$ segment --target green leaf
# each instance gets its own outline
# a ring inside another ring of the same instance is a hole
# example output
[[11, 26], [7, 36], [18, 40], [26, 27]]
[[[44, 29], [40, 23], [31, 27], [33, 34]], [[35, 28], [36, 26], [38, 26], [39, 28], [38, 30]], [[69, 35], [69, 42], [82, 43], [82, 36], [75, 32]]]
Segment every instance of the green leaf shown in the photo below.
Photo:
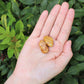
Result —
[[59, 0], [59, 4], [62, 4], [64, 1], [65, 0]]
[[9, 68], [6, 68], [1, 71], [1, 76], [4, 76], [6, 73], [7, 75], [8, 69]]
[[35, 26], [36, 22], [35, 23], [36, 18], [35, 20], [36, 16], [35, 17], [33, 16], [28, 20], [28, 24], [33, 25], [31, 26]]
[[47, 10], [50, 11], [53, 7], [55, 5], [59, 3], [61, 1], [59, 0], [52, 0], [50, 1], [49, 2], [49, 3], [47, 7]]
[[18, 48], [15, 48], [15, 52], [14, 52], [16, 59], [18, 59], [19, 53], [20, 53]]
[[5, 29], [4, 28], [0, 26], [0, 34], [4, 34], [5, 33]]
[[22, 32], [24, 29], [24, 25], [22, 21], [21, 20], [17, 21], [17, 23], [15, 24], [15, 28], [17, 33], [20, 32]]
[[7, 15], [3, 14], [1, 17], [1, 22], [3, 27], [7, 28], [7, 18], [6, 20]]
[[81, 9], [75, 9], [75, 18], [81, 17], [84, 16], [84, 8], [79, 8]]
[[70, 9], [75, 3], [75, 0], [69, 0], [69, 5]]
[[14, 49], [13, 49], [9, 47], [7, 51], [7, 54], [10, 59], [12, 57], [14, 53]]
[[12, 2], [8, 2], [6, 6], [8, 11], [9, 10], [10, 10], [12, 6], [11, 3]]
[[10, 69], [7, 75], [7, 77], [8, 79], [10, 75], [11, 77], [11, 74], [14, 72], [12, 71], [14, 70]]
[[21, 32], [20, 34], [21, 40], [25, 41], [26, 40], [25, 35]]
[[79, 2], [84, 3], [84, 0], [78, 0]]
[[76, 4], [74, 6], [75, 9], [80, 9], [81, 8], [81, 4], [78, 2], [76, 2]]
[[[28, 13], [22, 17], [21, 19], [22, 21], [23, 19], [24, 25], [26, 21], [27, 22], [28, 18], [30, 21], [30, 19], [33, 15], [30, 13]], [[27, 23], [25, 24], [27, 25]]]
[[6, 37], [5, 33], [1, 35], [0, 36], [0, 40], [2, 40]]
[[1, 0], [0, 1], [0, 8], [5, 9], [5, 5], [7, 5]]
[[9, 37], [10, 35], [9, 36], [10, 33], [10, 29], [9, 25], [6, 29], [6, 33]]
[[73, 45], [73, 50], [76, 51], [80, 50], [81, 47], [84, 43], [84, 35], [80, 35], [75, 41]]
[[11, 37], [14, 37], [16, 33], [14, 28], [12, 28], [10, 34]]
[[6, 45], [0, 44], [0, 50], [4, 50], [4, 49], [8, 48], [8, 45]]
[[21, 16], [22, 16], [26, 14], [27, 16], [28, 13], [32, 13], [32, 8], [28, 6], [24, 8], [21, 12]]
[[68, 74], [74, 75], [78, 75], [80, 72], [84, 70], [84, 63], [80, 63], [76, 65], [70, 67], [68, 71]]
[[1, 65], [0, 67], [0, 71], [4, 70], [6, 67], [5, 65]]
[[14, 16], [13, 15], [10, 10], [9, 10], [7, 14], [8, 18], [8, 26], [11, 26], [15, 21], [16, 23], [16, 20]]
[[63, 81], [62, 84], [79, 84], [77, 79], [74, 79], [76, 78], [71, 76], [71, 75], [67, 75], [63, 77]]
[[5, 8], [6, 4], [1, 0], [0, 1], [0, 14], [2, 14], [7, 11], [6, 6]]
[[36, 4], [40, 4], [42, 1], [43, 0], [36, 0]]
[[21, 47], [21, 40], [20, 40], [16, 42], [16, 47], [18, 47], [16, 48]]
[[80, 27], [72, 26], [72, 29], [70, 35], [78, 35], [83, 34], [81, 30], [78, 28]]
[[10, 42], [11, 38], [9, 37], [5, 38], [1, 43], [2, 44], [8, 44]]
[[39, 12], [37, 5], [36, 7], [35, 5], [32, 9], [32, 14], [37, 15]]
[[20, 1], [24, 4], [26, 5], [30, 5], [34, 3], [36, 1], [32, 0], [18, 0]]
[[40, 12], [41, 12], [47, 8], [48, 0], [42, 0], [41, 5]]
[[77, 60], [71, 59], [70, 64], [72, 65], [76, 65], [80, 63], [77, 61]]
[[19, 17], [20, 17], [19, 14], [20, 16], [20, 11], [18, 3], [17, 4], [16, 0], [11, 0], [12, 4], [12, 11]]
[[21, 33], [16, 35], [16, 39], [20, 39], [24, 41], [26, 40], [24, 39], [26, 39], [24, 34], [22, 33], [24, 32], [19, 32]]
[[[75, 24], [77, 28], [81, 29], [80, 24], [81, 26], [81, 22], [80, 19], [74, 19], [74, 26]], [[72, 27], [73, 27], [73, 26], [72, 25]]]
[[11, 59], [11, 64], [10, 65], [13, 71], [14, 71], [16, 65], [16, 61], [18, 61], [14, 58], [15, 59]]
[[80, 53], [75, 53], [73, 57], [78, 61], [84, 61], [84, 55], [78, 54]]

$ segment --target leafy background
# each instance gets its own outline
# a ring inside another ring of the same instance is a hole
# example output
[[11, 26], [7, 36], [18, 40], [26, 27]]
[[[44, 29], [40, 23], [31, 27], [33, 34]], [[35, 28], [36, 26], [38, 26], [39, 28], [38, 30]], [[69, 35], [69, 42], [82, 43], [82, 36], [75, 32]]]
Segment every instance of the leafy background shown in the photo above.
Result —
[[69, 39], [71, 39], [73, 44], [72, 43], [72, 48], [74, 55], [70, 62], [67, 66], [64, 71], [54, 78], [47, 83], [45, 84], [84, 84], [84, 0], [0, 0], [0, 84], [3, 84], [6, 79], [11, 75], [13, 71], [19, 54], [24, 44], [24, 43], [31, 33], [42, 11], [46, 9], [49, 11], [50, 11], [52, 7], [56, 4], [62, 4], [62, 2], [67, 1], [69, 3], [70, 7], [71, 9], [71, 7], [75, 9], [75, 19], [73, 24], [71, 33]]

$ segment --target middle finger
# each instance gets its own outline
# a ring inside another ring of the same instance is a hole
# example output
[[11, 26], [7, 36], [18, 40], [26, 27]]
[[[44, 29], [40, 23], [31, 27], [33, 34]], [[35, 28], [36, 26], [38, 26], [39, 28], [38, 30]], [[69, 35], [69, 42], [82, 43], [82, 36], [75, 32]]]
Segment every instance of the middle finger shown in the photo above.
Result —
[[52, 37], [55, 39], [56, 39], [58, 35], [63, 24], [67, 13], [68, 12], [69, 4], [66, 2], [65, 1], [62, 5], [58, 16], [52, 29], [50, 35]]
[[45, 24], [44, 25], [43, 29], [41, 33], [41, 37], [44, 37], [45, 35], [49, 35], [50, 32], [54, 23], [60, 9], [60, 5], [55, 5], [51, 11], [47, 19]]

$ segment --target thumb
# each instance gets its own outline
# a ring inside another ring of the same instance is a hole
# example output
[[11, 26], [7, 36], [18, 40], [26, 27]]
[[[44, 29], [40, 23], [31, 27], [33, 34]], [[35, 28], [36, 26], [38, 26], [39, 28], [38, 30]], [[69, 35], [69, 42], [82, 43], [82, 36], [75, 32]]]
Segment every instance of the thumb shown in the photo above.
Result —
[[71, 41], [67, 41], [64, 46], [64, 48], [62, 54], [55, 60], [57, 65], [56, 64], [57, 67], [56, 68], [58, 69], [58, 73], [60, 73], [66, 66], [72, 57], [73, 55], [71, 48]]

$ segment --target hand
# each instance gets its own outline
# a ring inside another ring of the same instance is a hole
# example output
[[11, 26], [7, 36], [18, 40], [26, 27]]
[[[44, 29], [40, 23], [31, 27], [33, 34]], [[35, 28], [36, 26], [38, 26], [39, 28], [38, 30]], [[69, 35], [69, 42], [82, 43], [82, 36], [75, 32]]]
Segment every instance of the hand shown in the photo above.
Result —
[[[22, 50], [21, 51], [19, 55], [18, 61], [17, 62], [16, 67], [13, 74], [14, 75], [19, 78], [21, 79], [21, 81], [25, 79], [27, 82], [28, 84], [28, 79], [36, 80], [38, 82], [35, 84], [40, 84], [45, 83], [61, 72], [63, 71], [63, 70], [66, 66], [72, 57], [73, 53], [72, 55], [71, 45], [71, 41], [67, 41], [70, 33], [74, 17], [74, 9], [67, 9], [69, 8], [69, 4], [65, 2], [61, 5], [63, 6], [57, 5], [55, 5], [48, 16], [48, 10], [43, 11], [43, 12], [40, 17], [32, 33], [29, 38], [25, 43]], [[40, 49], [39, 46], [39, 41], [43, 39], [44, 35], [45, 36], [47, 35], [51, 36], [54, 40], [54, 46], [50, 48], [49, 47], [49, 52], [47, 54], [43, 54]], [[34, 83], [29, 83], [32, 84]], [[26, 84], [25, 82], [24, 84]]]

